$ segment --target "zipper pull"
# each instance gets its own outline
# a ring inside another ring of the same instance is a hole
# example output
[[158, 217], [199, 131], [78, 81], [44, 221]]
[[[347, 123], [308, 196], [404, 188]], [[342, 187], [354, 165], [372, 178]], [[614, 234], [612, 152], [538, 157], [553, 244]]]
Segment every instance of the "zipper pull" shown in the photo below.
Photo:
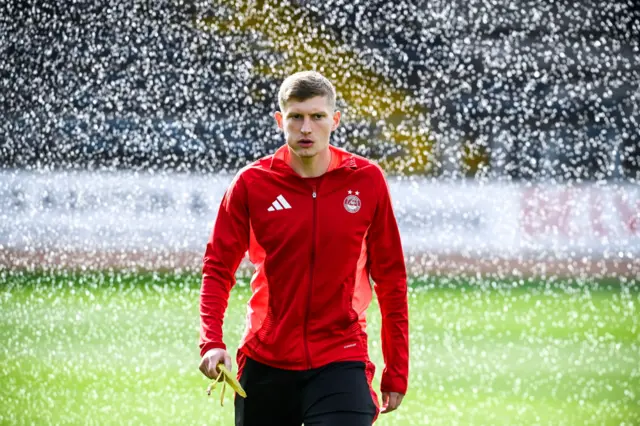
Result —
[[312, 196], [314, 199], [317, 197], [316, 188], [315, 184], [313, 187], [313, 191]]

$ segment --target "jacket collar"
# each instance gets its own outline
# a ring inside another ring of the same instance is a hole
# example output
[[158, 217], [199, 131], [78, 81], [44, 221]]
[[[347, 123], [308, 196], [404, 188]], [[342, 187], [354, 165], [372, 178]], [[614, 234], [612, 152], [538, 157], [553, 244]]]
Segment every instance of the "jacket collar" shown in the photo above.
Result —
[[[357, 165], [355, 160], [355, 156], [347, 151], [329, 144], [329, 148], [331, 152], [331, 161], [327, 172], [339, 168], [348, 167], [346, 168], [356, 169]], [[288, 165], [290, 164], [290, 154], [288, 146], [284, 143], [273, 155], [271, 161], [270, 168], [273, 168], [275, 163], [279, 160]]]

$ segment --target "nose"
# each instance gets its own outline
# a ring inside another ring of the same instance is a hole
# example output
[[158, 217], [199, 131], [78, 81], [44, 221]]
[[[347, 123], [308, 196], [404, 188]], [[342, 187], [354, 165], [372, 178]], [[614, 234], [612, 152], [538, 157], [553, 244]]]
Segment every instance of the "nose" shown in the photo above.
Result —
[[311, 120], [305, 116], [304, 121], [301, 129], [301, 133], [306, 134], [304, 135], [311, 133]]

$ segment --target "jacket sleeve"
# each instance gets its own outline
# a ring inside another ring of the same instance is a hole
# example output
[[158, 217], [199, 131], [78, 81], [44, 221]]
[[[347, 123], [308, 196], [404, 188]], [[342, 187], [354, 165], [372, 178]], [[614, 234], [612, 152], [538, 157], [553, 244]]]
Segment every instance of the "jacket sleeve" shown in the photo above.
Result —
[[382, 349], [385, 365], [381, 380], [381, 392], [398, 392], [402, 394], [406, 394], [408, 383], [409, 357], [408, 306], [407, 295], [407, 277], [403, 251], [397, 222], [393, 211], [387, 183], [379, 168], [378, 201], [375, 214], [368, 235], [367, 248], [369, 255], [369, 269], [380, 306], [382, 321], [381, 337], [382, 341]]
[[203, 258], [202, 281], [200, 296], [200, 317], [201, 321], [200, 336], [200, 352], [201, 356], [214, 347], [226, 349], [223, 339], [222, 325], [231, 288], [235, 285], [235, 273], [248, 248], [250, 234], [247, 189], [242, 174], [238, 174], [225, 193], [220, 205], [214, 227]]

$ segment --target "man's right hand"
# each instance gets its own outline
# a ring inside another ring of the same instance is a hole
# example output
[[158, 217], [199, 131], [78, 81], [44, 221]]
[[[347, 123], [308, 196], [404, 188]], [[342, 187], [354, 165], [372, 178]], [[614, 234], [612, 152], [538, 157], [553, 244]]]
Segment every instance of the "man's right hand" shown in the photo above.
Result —
[[199, 368], [202, 373], [207, 377], [211, 379], [215, 379], [219, 376], [220, 372], [216, 366], [220, 363], [224, 363], [225, 367], [230, 371], [232, 371], [232, 361], [230, 356], [225, 349], [215, 348], [206, 352], [202, 358]]

